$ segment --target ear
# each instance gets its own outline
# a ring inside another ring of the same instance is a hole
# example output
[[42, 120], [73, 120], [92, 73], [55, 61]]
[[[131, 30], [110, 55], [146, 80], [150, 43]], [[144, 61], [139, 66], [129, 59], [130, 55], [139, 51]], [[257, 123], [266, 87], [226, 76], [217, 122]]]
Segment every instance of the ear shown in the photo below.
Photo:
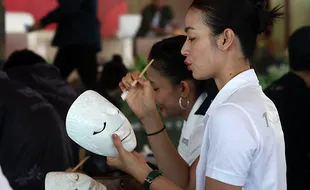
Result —
[[224, 30], [223, 33], [218, 36], [217, 41], [217, 45], [219, 49], [224, 51], [231, 47], [231, 46], [234, 41], [235, 35], [232, 29], [228, 28]]
[[190, 87], [187, 81], [181, 81], [180, 85], [181, 83], [181, 97], [183, 98], [187, 98], [189, 95], [190, 91]]

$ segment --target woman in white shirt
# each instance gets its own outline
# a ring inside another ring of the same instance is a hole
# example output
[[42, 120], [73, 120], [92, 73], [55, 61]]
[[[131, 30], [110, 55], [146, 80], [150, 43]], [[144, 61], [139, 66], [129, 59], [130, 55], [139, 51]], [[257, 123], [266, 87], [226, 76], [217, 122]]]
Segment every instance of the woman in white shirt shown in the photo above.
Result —
[[[149, 54], [149, 60], [154, 59], [155, 61], [147, 71], [148, 78], [154, 91], [154, 99], [163, 117], [180, 117], [184, 119], [182, 131], [178, 147], [178, 154], [171, 156], [169, 149], [166, 149], [166, 144], [172, 144], [168, 136], [160, 134], [147, 134], [150, 144], [155, 155], [158, 167], [164, 172], [166, 177], [182, 187], [187, 188], [191, 185], [191, 189], [195, 189], [195, 173], [204, 131], [205, 127], [204, 122], [204, 116], [212, 101], [215, 97], [218, 91], [216, 86], [213, 80], [195, 80], [192, 75], [192, 72], [188, 70], [184, 63], [185, 57], [180, 53], [183, 45], [186, 40], [186, 36], [177, 36], [165, 39], [153, 45]], [[180, 164], [192, 171], [190, 178], [193, 183], [190, 183], [189, 177], [181, 178], [175, 178], [175, 174]], [[129, 84], [132, 82], [131, 77], [132, 74], [128, 74], [123, 80], [122, 84]], [[129, 106], [133, 107], [136, 106], [129, 103]], [[139, 74], [138, 72], [133, 74]], [[144, 127], [148, 127], [146, 124]]]
[[[277, 110], [273, 103], [265, 96], [260, 86], [256, 75], [250, 66], [250, 60], [253, 55], [256, 44], [257, 36], [267, 30], [273, 23], [275, 18], [282, 15], [278, 13], [279, 7], [269, 11], [265, 9], [265, 0], [194, 0], [186, 16], [186, 31], [188, 39], [182, 49], [182, 54], [186, 56], [185, 63], [192, 72], [195, 79], [204, 80], [212, 77], [220, 91], [212, 103], [205, 116], [205, 129], [201, 151], [196, 173], [196, 190], [286, 190], [286, 168], [283, 133]], [[130, 153], [124, 150], [118, 137], [113, 135], [114, 143], [119, 152], [119, 158], [109, 158], [109, 163], [120, 168], [130, 174], [145, 185], [146, 189], [183, 189], [161, 176], [160, 171], [153, 171], [146, 165], [138, 154], [134, 152]], [[158, 114], [154, 111], [154, 106], [150, 98], [153, 94], [148, 87], [150, 82], [140, 77], [138, 85], [130, 90], [131, 96], [127, 101], [136, 105], [134, 110], [149, 131], [159, 131], [162, 127]], [[180, 168], [177, 178], [181, 178], [187, 170]], [[171, 155], [176, 153], [171, 146]], [[134, 79], [139, 78], [134, 75]]]

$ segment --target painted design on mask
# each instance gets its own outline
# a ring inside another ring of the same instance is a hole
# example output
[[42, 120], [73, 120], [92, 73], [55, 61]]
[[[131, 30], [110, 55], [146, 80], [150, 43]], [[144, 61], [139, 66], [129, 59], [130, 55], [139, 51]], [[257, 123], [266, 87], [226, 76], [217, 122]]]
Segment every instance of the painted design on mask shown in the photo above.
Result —
[[81, 173], [77, 173], [57, 172], [50, 172], [46, 175], [45, 182], [45, 190], [96, 190], [107, 190], [107, 188], [102, 184], [98, 182], [86, 175]]
[[99, 94], [97, 92], [89, 90], [80, 95], [71, 106], [68, 112], [66, 120], [66, 129], [70, 138], [84, 148], [96, 154], [104, 156], [110, 156], [114, 157], [117, 156], [117, 151], [113, 145], [112, 134], [116, 134], [120, 137], [124, 147], [128, 151], [133, 151], [136, 146], [136, 138], [132, 127], [128, 120], [119, 109]]

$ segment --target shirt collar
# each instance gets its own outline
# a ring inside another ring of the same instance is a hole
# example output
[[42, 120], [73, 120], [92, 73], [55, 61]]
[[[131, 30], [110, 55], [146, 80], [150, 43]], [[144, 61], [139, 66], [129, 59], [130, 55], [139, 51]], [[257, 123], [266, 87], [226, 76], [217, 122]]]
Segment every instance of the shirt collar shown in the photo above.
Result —
[[201, 114], [196, 114], [196, 113], [200, 108], [205, 100], [206, 100], [208, 96], [206, 92], [205, 92], [201, 94], [197, 99], [193, 107], [192, 108], [188, 117], [188, 120], [190, 120], [190, 118], [194, 115], [199, 115]]
[[221, 104], [225, 101], [233, 94], [238, 90], [246, 86], [251, 85], [259, 85], [259, 82], [254, 70], [253, 69], [249, 69], [239, 74], [230, 80], [219, 92], [210, 106], [210, 107], [207, 112], [207, 113], [211, 111], [214, 108]]

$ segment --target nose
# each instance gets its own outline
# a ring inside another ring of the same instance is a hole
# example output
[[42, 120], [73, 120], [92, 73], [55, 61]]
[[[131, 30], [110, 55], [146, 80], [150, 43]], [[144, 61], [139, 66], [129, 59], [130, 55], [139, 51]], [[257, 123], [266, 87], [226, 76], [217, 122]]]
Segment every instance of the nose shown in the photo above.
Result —
[[188, 45], [187, 40], [186, 40], [183, 45], [182, 49], [181, 50], [181, 54], [184, 56], [188, 56], [189, 52], [189, 48]]

